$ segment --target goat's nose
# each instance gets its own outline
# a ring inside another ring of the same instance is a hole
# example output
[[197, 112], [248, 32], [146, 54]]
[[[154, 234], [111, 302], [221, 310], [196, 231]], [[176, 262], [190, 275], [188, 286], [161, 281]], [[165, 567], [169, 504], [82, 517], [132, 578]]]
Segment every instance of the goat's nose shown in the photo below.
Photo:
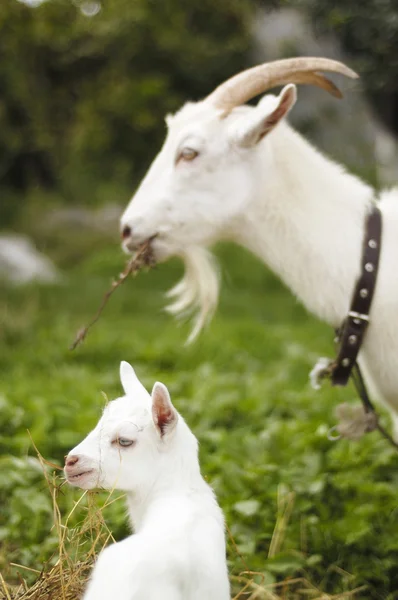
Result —
[[78, 460], [79, 462], [79, 457], [75, 455], [69, 455], [65, 457], [65, 467], [72, 467], [77, 464]]
[[130, 226], [126, 225], [122, 228], [121, 235], [122, 239], [124, 240], [130, 237], [132, 233], [132, 230]]

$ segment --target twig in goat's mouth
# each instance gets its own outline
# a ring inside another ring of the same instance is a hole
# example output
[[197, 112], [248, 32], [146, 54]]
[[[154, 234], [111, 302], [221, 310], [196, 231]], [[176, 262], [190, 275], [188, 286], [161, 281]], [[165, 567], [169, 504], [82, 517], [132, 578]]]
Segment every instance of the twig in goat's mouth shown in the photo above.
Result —
[[137, 274], [143, 267], [151, 268], [155, 266], [156, 262], [153, 254], [153, 250], [151, 244], [154, 238], [153, 236], [139, 246], [136, 253], [128, 262], [124, 270], [112, 284], [110, 289], [106, 292], [98, 309], [95, 315], [88, 325], [79, 330], [74, 341], [70, 347], [70, 350], [73, 350], [84, 341], [89, 329], [98, 321], [110, 297], [114, 292], [127, 278], [130, 274], [133, 275]]

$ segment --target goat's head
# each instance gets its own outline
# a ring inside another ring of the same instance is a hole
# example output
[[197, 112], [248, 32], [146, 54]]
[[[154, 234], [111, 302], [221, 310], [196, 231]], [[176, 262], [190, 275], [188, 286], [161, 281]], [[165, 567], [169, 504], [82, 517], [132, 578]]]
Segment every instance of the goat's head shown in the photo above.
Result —
[[[167, 118], [168, 133], [164, 145], [122, 216], [121, 227], [124, 248], [129, 252], [145, 240], [153, 237], [152, 246], [156, 260], [164, 260], [173, 255], [180, 255], [186, 261], [188, 279], [173, 291], [179, 300], [170, 308], [174, 312], [181, 312], [196, 302], [203, 309], [196, 326], [197, 332], [217, 303], [217, 280], [205, 249], [214, 242], [229, 237], [253, 194], [256, 181], [252, 175], [259, 147], [268, 143], [268, 135], [288, 113], [296, 101], [296, 89], [294, 83], [312, 84], [321, 87], [337, 97], [342, 96], [336, 86], [318, 71], [332, 71], [356, 78], [354, 71], [339, 62], [321, 58], [297, 58], [278, 61], [255, 67], [237, 75], [221, 85], [203, 101], [186, 104], [176, 115]], [[250, 99], [273, 87], [286, 84], [278, 97], [268, 95], [254, 108], [242, 105]], [[262, 152], [262, 171], [267, 170], [266, 152]]]
[[166, 387], [160, 383], [155, 383], [151, 396], [139, 381], [132, 367], [123, 361], [120, 366], [120, 377], [126, 395], [109, 403], [106, 407], [100, 420], [94, 430], [66, 456], [64, 471], [69, 484], [86, 489], [98, 487], [128, 491], [147, 489], [166, 469], [172, 471], [180, 452], [186, 460], [186, 455], [192, 455], [196, 464], [197, 441], [173, 406]]

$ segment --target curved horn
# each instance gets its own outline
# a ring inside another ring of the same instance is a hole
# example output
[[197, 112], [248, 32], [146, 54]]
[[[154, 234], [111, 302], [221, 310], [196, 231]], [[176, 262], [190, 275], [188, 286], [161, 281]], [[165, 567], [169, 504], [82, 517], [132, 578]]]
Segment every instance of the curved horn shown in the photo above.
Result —
[[205, 100], [224, 110], [226, 114], [236, 106], [242, 105], [252, 98], [273, 87], [290, 83], [311, 84], [323, 88], [338, 99], [342, 97], [340, 90], [328, 79], [318, 71], [326, 71], [339, 73], [352, 78], [356, 78], [360, 76], [341, 62], [325, 58], [309, 57], [300, 57], [298, 58], [285, 59], [259, 65], [246, 70], [230, 78], [215, 89]]

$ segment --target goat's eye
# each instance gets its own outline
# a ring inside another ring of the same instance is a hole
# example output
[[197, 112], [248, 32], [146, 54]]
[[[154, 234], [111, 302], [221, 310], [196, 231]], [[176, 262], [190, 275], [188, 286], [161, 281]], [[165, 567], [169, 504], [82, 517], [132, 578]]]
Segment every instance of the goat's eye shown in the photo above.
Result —
[[119, 437], [113, 442], [122, 447], [128, 447], [133, 445], [134, 444], [134, 440], [126, 439], [128, 438]]
[[189, 162], [195, 159], [199, 154], [199, 152], [193, 149], [188, 147], [183, 147], [185, 148], [182, 148], [178, 155], [177, 159], [177, 163], [181, 160], [183, 160]]

